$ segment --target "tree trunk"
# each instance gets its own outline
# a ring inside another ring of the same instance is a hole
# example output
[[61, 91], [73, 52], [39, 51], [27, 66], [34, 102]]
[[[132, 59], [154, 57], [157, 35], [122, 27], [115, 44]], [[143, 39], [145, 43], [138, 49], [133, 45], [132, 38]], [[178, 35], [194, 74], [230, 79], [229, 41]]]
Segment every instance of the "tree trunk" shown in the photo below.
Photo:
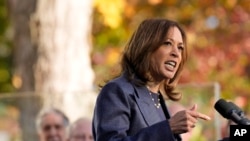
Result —
[[13, 97], [13, 100], [17, 103], [20, 110], [20, 124], [22, 131], [22, 135], [23, 141], [34, 140], [38, 140], [37, 136], [35, 132], [35, 119], [40, 107], [39, 101], [38, 97], [34, 96], [34, 85], [33, 66], [36, 59], [36, 52], [35, 47], [31, 44], [30, 30], [29, 26], [30, 16], [35, 10], [36, 0], [21, 0], [23, 1], [15, 0], [8, 0], [8, 8], [11, 18], [14, 33], [13, 50], [13, 83], [16, 88], [19, 95], [17, 97]]
[[38, 47], [38, 57], [35, 69], [35, 91], [42, 94], [44, 101], [43, 108], [53, 107], [60, 108], [68, 115], [71, 120], [74, 120], [80, 116], [89, 116], [92, 111], [92, 107], [84, 107], [94, 105], [89, 102], [93, 102], [93, 88], [94, 74], [91, 65], [90, 56], [91, 46], [90, 37], [92, 21], [91, 15], [92, 13], [92, 0], [40, 0], [35, 14], [32, 18], [33, 32], [33, 38]]
[[[72, 121], [81, 116], [87, 116], [91, 117], [94, 104], [95, 96], [93, 93], [93, 84], [94, 74], [91, 67], [89, 54], [91, 50], [91, 45], [90, 38], [91, 28], [92, 0], [74, 0], [70, 1], [66, 0], [24, 0], [20, 1], [12, 0], [8, 0], [8, 5], [12, 20], [14, 31], [14, 39], [13, 60], [14, 64], [13, 77], [13, 83], [20, 93], [25, 95], [24, 98], [18, 99], [21, 114], [20, 121], [22, 132], [22, 141], [34, 140], [38, 140], [35, 130], [35, 122], [36, 116], [41, 106], [39, 101], [34, 93], [42, 95], [44, 101], [42, 106], [45, 108], [50, 107], [56, 107], [62, 109]], [[26, 94], [34, 94], [30, 96], [26, 97]], [[35, 8], [37, 12], [34, 14]]]

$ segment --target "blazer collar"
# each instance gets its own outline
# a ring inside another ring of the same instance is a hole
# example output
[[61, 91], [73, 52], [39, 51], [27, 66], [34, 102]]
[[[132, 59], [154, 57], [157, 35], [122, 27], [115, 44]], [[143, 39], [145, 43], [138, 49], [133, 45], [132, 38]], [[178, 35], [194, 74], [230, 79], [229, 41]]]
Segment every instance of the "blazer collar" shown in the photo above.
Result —
[[144, 86], [139, 87], [135, 86], [134, 85], [136, 96], [136, 100], [139, 108], [144, 118], [144, 119], [149, 126], [158, 122], [162, 121], [156, 108], [153, 103], [152, 98], [149, 93], [149, 90]]

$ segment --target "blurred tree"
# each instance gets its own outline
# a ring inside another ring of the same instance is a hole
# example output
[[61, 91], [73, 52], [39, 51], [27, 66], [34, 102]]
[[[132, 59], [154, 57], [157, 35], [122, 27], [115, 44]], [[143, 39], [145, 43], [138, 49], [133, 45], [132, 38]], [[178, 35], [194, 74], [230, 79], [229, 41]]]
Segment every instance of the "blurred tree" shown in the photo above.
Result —
[[[101, 70], [100, 66], [104, 66], [106, 64], [110, 64], [106, 61], [98, 62], [95, 61], [95, 52], [99, 53], [101, 51], [112, 48], [123, 47], [128, 38], [133, 30], [143, 19], [153, 17], [162, 17], [171, 19], [180, 22], [186, 30], [188, 35], [188, 48], [190, 53], [186, 69], [184, 71], [180, 83], [188, 83], [197, 82], [202, 83], [218, 81], [222, 88], [222, 97], [232, 98], [236, 95], [240, 94], [250, 96], [249, 60], [250, 54], [250, 49], [249, 45], [250, 39], [250, 13], [250, 3], [245, 0], [235, 0], [231, 1], [223, 0], [191, 0], [187, 1], [179, 0], [170, 0], [166, 1], [162, 0], [115, 0], [115, 2], [108, 0], [103, 1], [97, 0], [95, 2], [94, 22], [93, 27], [94, 42], [93, 65], [97, 73], [97, 78], [96, 83], [100, 83], [104, 76], [102, 73], [106, 74], [108, 70], [116, 68], [119, 58], [113, 59], [118, 61], [113, 66], [109, 65]], [[109, 10], [104, 11], [102, 8], [103, 4], [106, 7], [117, 7], [111, 9], [115, 11], [116, 16], [109, 16], [110, 14]], [[109, 22], [100, 22], [108, 20], [111, 17], [117, 21], [116, 26], [112, 26]], [[103, 57], [105, 58], [110, 55], [104, 54]]]
[[5, 93], [10, 92], [14, 90], [14, 88], [11, 83], [12, 75], [11, 69], [12, 61], [11, 56], [12, 58], [12, 47], [11, 49], [12, 41], [11, 43], [12, 37], [12, 32], [10, 25], [8, 12], [7, 5], [7, 1], [3, 0], [1, 1], [0, 2], [0, 92]]
[[[31, 41], [30, 29], [29, 25], [30, 19], [30, 15], [34, 12], [36, 5], [36, 0], [26, 0], [22, 1], [8, 0], [8, 7], [11, 17], [11, 21], [13, 29], [14, 34], [13, 43], [13, 76], [12, 80], [13, 84], [17, 90], [18, 94], [22, 95], [29, 94], [34, 91], [34, 73], [33, 69], [36, 58], [36, 51], [34, 46]], [[29, 119], [35, 119], [37, 114], [39, 110], [39, 101], [38, 101], [32, 97], [28, 98], [24, 96], [19, 99], [15, 99], [19, 105], [21, 115], [20, 119], [20, 123], [22, 130], [22, 136], [23, 140], [38, 140], [36, 135], [34, 131], [35, 131], [35, 122]]]
[[[90, 34], [92, 22], [91, 16], [92, 12], [92, 0], [71, 0], [73, 1], [61, 0], [54, 1], [48, 0], [30, 0], [20, 1], [10, 0], [8, 3], [8, 7], [11, 14], [12, 23], [14, 30], [14, 41], [13, 56], [14, 60], [13, 79], [13, 85], [16, 87], [19, 94], [26, 94], [40, 95], [43, 101], [35, 100], [31, 95], [27, 98], [19, 99], [21, 114], [20, 122], [22, 127], [22, 136], [24, 141], [29, 140], [38, 140], [35, 131], [35, 121], [37, 113], [41, 107], [43, 108], [56, 107], [63, 110], [72, 121], [82, 115], [89, 116], [92, 109], [87, 109], [91, 107], [82, 108], [84, 104], [92, 102], [89, 95], [93, 94], [93, 84], [94, 74], [90, 62], [91, 41]], [[35, 119], [32, 121], [29, 119]]]
[[89, 94], [93, 94], [94, 86], [93, 87], [94, 73], [92, 69], [90, 60], [91, 42], [92, 14], [92, 0], [58, 0], [54, 1], [48, 0], [39, 0], [37, 6], [36, 12], [32, 15], [31, 26], [32, 39], [37, 48], [37, 60], [34, 67], [35, 85], [35, 92], [40, 93], [43, 99], [43, 108], [56, 107], [63, 110], [68, 115], [71, 120], [74, 120], [83, 114], [90, 114], [88, 109], [82, 107], [82, 104], [93, 101], [87, 100]]

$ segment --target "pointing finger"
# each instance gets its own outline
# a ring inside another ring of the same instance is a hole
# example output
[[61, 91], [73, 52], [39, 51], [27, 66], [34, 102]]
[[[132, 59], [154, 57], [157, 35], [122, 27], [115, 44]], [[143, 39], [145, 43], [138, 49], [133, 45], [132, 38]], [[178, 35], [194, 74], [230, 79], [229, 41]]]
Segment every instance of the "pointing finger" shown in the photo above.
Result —
[[200, 113], [198, 113], [196, 117], [204, 120], [210, 120], [212, 119], [208, 116], [204, 114]]

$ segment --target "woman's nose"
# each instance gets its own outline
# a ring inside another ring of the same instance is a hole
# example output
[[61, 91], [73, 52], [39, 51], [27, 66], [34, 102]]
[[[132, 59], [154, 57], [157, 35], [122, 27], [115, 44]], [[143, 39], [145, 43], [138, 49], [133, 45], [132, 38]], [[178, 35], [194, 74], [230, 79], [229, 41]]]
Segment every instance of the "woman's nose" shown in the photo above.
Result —
[[171, 56], [175, 57], [179, 57], [179, 55], [180, 55], [178, 51], [178, 47], [177, 46], [173, 46], [171, 52]]

